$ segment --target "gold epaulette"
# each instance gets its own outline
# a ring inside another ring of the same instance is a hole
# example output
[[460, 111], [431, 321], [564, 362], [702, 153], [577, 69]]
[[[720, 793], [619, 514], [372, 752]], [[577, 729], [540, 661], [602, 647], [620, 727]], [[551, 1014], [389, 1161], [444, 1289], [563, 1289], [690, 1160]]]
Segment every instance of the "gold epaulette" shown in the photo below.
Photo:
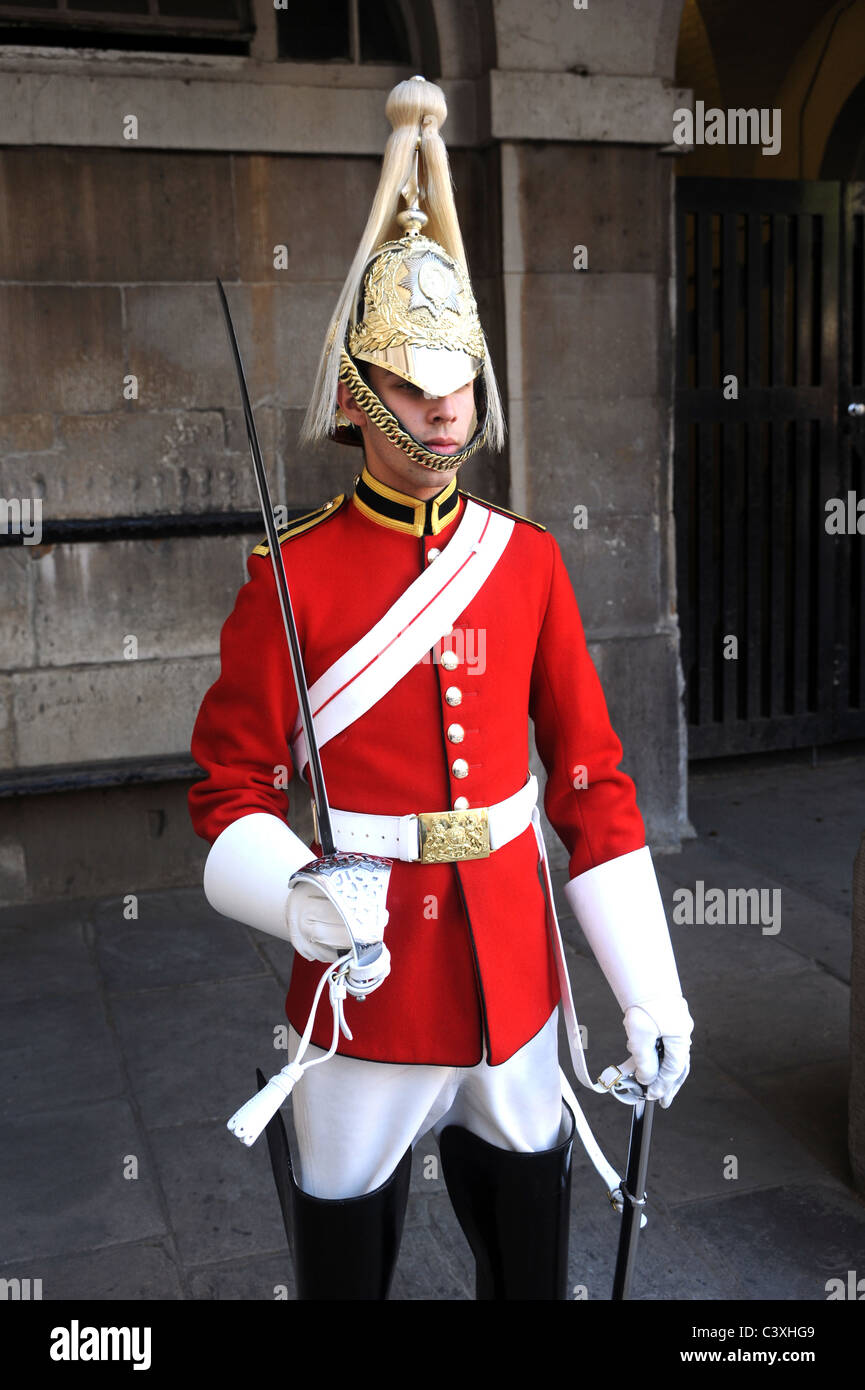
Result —
[[[280, 546], [287, 540], [307, 531], [335, 514], [344, 500], [346, 494], [340, 494], [314, 511], [297, 518], [277, 534]], [[270, 554], [269, 545], [266, 539], [253, 548], [252, 554], [266, 556]]]
[[460, 495], [466, 498], [470, 498], [481, 505], [515, 520], [521, 521], [544, 533], [547, 529], [543, 524], [509, 510], [497, 504], [484, 499], [479, 498], [468, 492], [460, 489]]

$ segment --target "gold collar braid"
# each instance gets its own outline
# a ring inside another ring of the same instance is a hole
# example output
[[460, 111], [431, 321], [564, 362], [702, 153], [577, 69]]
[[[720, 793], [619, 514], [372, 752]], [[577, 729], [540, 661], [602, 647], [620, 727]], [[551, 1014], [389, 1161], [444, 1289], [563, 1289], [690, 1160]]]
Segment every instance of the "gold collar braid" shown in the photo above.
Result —
[[453, 454], [444, 455], [430, 451], [404, 428], [396, 417], [386, 408], [377, 395], [363, 379], [348, 353], [343, 349], [340, 359], [339, 379], [346, 384], [353, 398], [371, 421], [385, 436], [388, 440], [414, 461], [429, 469], [439, 472], [450, 471], [459, 466], [485, 444], [487, 433], [487, 417], [486, 410], [471, 440], [459, 451]]

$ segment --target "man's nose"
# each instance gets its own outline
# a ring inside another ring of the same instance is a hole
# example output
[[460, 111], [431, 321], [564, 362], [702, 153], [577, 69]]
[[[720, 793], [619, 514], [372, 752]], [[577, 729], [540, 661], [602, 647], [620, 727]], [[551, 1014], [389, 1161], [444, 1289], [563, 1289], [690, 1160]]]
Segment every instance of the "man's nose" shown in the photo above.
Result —
[[455, 398], [451, 396], [435, 398], [430, 402], [430, 412], [433, 419], [451, 420], [456, 418], [457, 411]]

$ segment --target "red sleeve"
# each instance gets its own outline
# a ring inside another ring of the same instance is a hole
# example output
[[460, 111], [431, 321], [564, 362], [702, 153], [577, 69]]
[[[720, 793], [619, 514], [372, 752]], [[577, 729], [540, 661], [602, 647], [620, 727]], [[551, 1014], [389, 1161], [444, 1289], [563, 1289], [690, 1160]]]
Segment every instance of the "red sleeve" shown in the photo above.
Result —
[[[552, 551], [549, 595], [532, 672], [530, 706], [538, 751], [548, 774], [544, 803], [548, 819], [569, 853], [571, 879], [597, 865], [644, 846], [645, 832], [632, 779], [619, 769], [623, 748], [611, 725], [598, 674], [589, 654], [576, 598], [556, 540], [548, 536]], [[574, 787], [575, 778], [586, 785]]]
[[250, 555], [247, 565], [250, 579], [239, 592], [234, 609], [222, 628], [220, 644], [221, 674], [205, 696], [197, 717], [191, 741], [191, 754], [207, 776], [189, 791], [189, 809], [196, 833], [211, 844], [232, 821], [252, 812], [269, 812], [287, 820], [287, 787], [293, 773], [288, 739], [297, 717], [298, 703], [270, 560]]

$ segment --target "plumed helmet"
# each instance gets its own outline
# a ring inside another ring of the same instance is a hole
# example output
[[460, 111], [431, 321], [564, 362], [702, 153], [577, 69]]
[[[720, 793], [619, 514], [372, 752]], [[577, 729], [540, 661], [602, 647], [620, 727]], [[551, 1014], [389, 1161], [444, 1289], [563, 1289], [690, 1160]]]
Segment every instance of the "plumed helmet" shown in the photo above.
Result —
[[[418, 76], [395, 87], [385, 108], [394, 130], [387, 143], [379, 185], [361, 242], [331, 320], [301, 438], [304, 443], [328, 437], [359, 444], [360, 434], [337, 407], [337, 383], [343, 381], [360, 407], [389, 440], [416, 461], [435, 471], [451, 471], [482, 446], [503, 447], [504, 423], [500, 399], [471, 284], [454, 204], [447, 152], [438, 130], [447, 115], [444, 95], [437, 86]], [[478, 417], [476, 431], [457, 454], [438, 454], [413, 437], [381, 401], [368, 381], [363, 364], [376, 364], [411, 382], [430, 396], [444, 396], [475, 380]], [[400, 198], [407, 206], [398, 212]]]

